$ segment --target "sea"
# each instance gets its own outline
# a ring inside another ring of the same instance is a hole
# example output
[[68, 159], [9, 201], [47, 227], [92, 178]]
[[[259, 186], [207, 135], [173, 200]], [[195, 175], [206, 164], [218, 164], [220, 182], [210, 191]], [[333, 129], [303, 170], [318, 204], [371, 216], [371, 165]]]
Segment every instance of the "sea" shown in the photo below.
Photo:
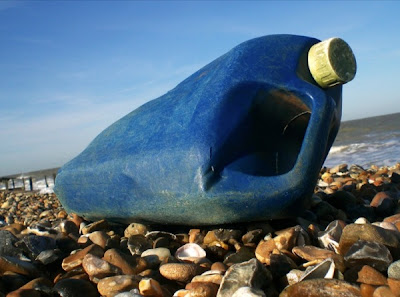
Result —
[[386, 115], [342, 122], [340, 128], [339, 132], [324, 164], [327, 167], [332, 167], [339, 164], [358, 165], [366, 169], [373, 165], [380, 167], [385, 166], [392, 166], [400, 162], [400, 113], [396, 113]]
[[[331, 168], [339, 164], [358, 165], [366, 169], [373, 165], [380, 167], [385, 166], [392, 166], [400, 162], [400, 113], [386, 115], [342, 122], [340, 128], [339, 132], [323, 166]], [[33, 190], [43, 193], [49, 193], [53, 192], [54, 184], [54, 178], [59, 168], [54, 168], [27, 173], [12, 176], [14, 180], [14, 185], [9, 181], [8, 187], [18, 189], [30, 189], [29, 177], [32, 177], [33, 185]], [[0, 190], [6, 189], [4, 180], [0, 182]]]

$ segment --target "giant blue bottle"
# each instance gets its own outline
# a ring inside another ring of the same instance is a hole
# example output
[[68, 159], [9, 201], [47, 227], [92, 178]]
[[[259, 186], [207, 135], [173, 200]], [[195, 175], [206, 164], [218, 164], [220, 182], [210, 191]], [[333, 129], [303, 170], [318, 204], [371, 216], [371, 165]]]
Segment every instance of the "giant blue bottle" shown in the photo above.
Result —
[[[345, 42], [338, 38], [322, 42], [313, 38], [291, 35], [270, 35], [246, 41], [199, 70], [164, 95], [147, 103], [123, 117], [99, 134], [82, 153], [61, 168], [56, 179], [55, 193], [67, 211], [76, 213], [90, 220], [105, 218], [112, 221], [194, 225], [203, 225], [255, 221], [297, 215], [305, 208], [312, 193], [321, 167], [338, 131], [341, 116], [342, 84], [352, 79], [356, 68], [354, 56]], [[325, 61], [312, 65], [325, 54]]]

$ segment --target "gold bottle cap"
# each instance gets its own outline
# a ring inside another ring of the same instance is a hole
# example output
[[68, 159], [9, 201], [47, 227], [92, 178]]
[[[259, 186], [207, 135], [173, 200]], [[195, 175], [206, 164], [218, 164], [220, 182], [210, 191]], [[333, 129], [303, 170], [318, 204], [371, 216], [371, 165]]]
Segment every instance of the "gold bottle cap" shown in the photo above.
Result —
[[313, 45], [310, 49], [308, 55], [308, 65], [311, 73], [314, 79], [321, 87], [326, 88], [341, 84], [347, 83], [353, 79], [356, 73], [356, 61], [353, 52], [348, 44], [343, 40], [339, 38], [331, 38]]

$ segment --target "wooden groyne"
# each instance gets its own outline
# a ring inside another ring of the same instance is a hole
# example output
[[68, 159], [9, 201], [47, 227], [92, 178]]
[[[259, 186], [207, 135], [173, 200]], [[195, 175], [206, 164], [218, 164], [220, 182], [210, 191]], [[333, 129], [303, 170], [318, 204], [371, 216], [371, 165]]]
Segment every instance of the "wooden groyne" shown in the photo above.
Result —
[[0, 190], [7, 190], [5, 191], [16, 190], [31, 191], [35, 190], [35, 182], [40, 181], [38, 180], [43, 180], [46, 188], [48, 188], [51, 180], [54, 183], [59, 168], [52, 168], [48, 169], [24, 173], [5, 176], [0, 177]]

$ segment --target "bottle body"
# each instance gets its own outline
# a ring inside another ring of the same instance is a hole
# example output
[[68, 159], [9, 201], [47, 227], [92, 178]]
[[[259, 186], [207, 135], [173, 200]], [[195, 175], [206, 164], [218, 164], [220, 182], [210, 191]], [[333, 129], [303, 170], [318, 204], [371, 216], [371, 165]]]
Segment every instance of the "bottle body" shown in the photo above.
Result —
[[339, 128], [341, 109], [341, 85], [325, 90], [315, 84], [304, 65], [307, 50], [319, 40], [306, 37], [290, 35], [272, 35], [251, 40], [241, 44], [196, 72], [166, 94], [143, 105], [113, 124], [101, 133], [82, 153], [62, 167], [57, 177], [55, 191], [64, 207], [89, 219], [105, 218], [123, 222], [138, 221], [175, 224], [215, 224], [276, 218], [291, 215], [303, 206], [312, 192], [320, 169]]

